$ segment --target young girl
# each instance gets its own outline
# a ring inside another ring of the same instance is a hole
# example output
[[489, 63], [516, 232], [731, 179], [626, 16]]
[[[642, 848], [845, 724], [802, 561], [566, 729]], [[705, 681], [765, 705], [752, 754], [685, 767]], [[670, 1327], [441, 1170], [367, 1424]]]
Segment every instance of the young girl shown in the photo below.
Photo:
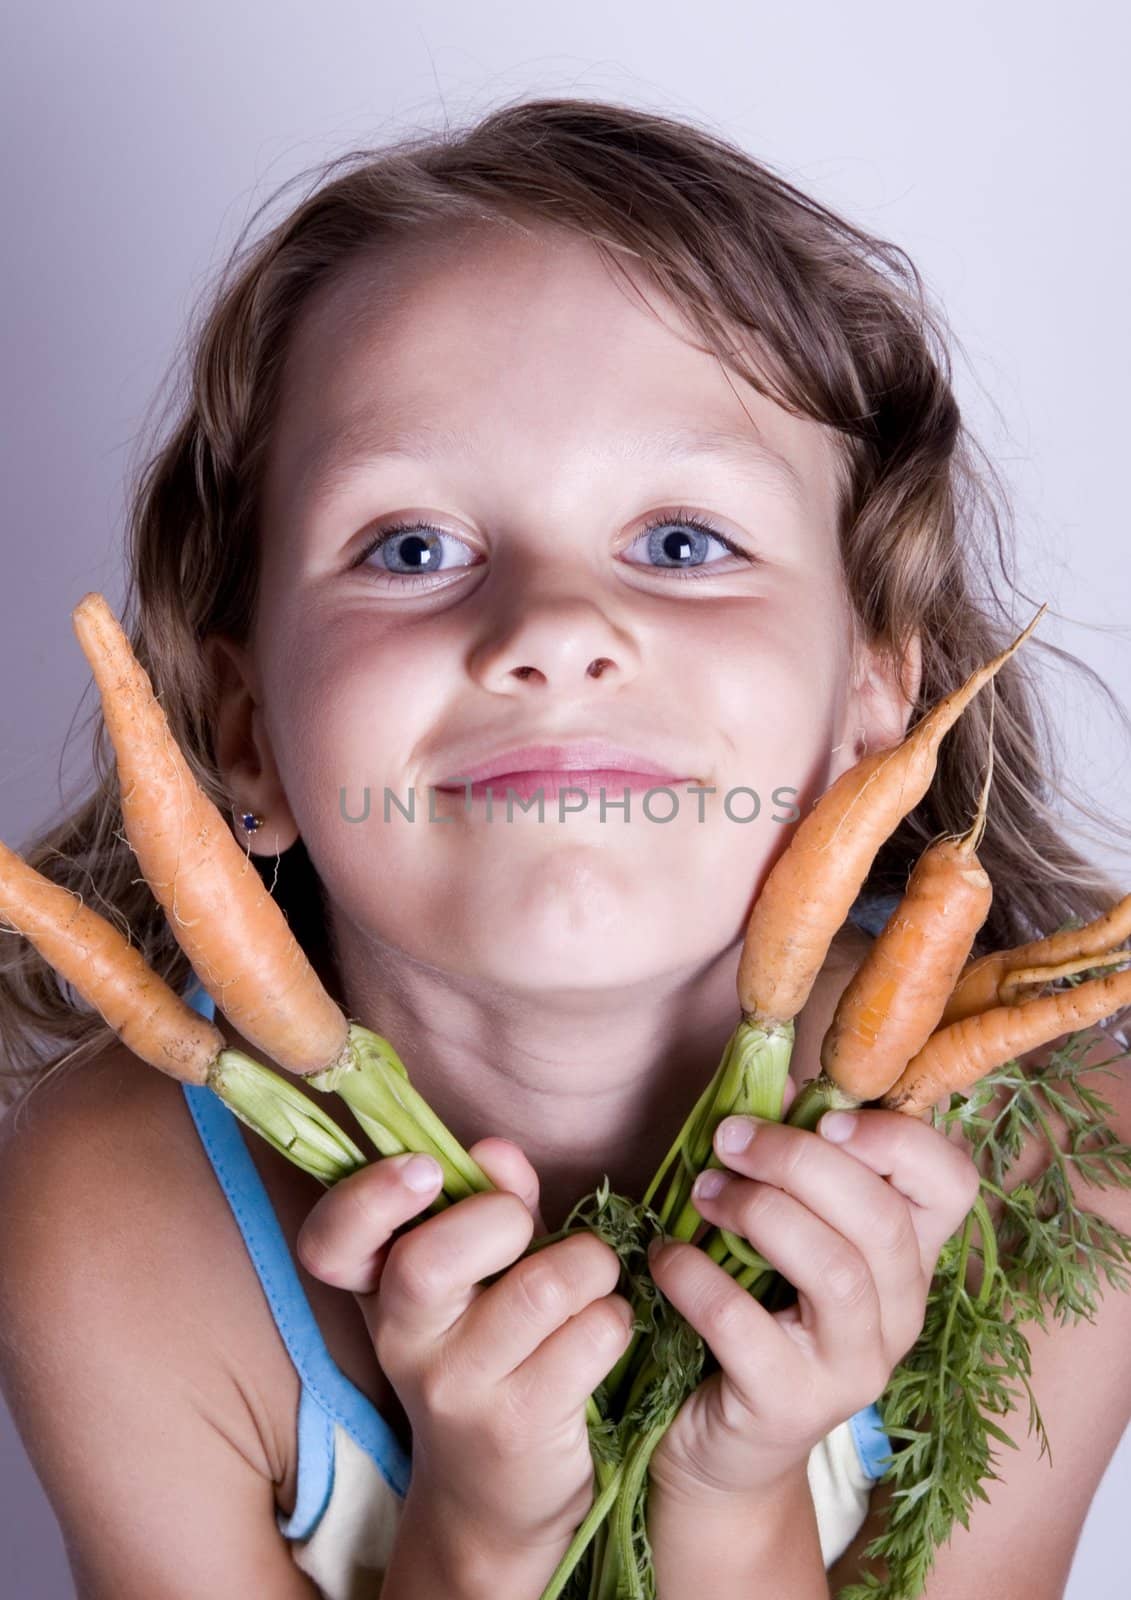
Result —
[[[59, 1519], [82, 1597], [538, 1597], [593, 1499], [584, 1403], [624, 1350], [628, 1314], [612, 1249], [588, 1233], [522, 1256], [600, 1182], [639, 1197], [715, 1067], [736, 1020], [736, 969], [750, 907], [797, 819], [861, 753], [897, 744], [912, 721], [1016, 635], [1021, 620], [973, 586], [984, 522], [1002, 534], [951, 391], [946, 351], [912, 266], [730, 145], [689, 125], [617, 105], [542, 99], [505, 108], [466, 132], [346, 157], [224, 277], [194, 342], [189, 398], [137, 485], [128, 548], [132, 636], [183, 750], [269, 883], [325, 983], [346, 1012], [395, 1042], [419, 1091], [498, 1185], [413, 1226], [439, 1187], [426, 1161], [384, 1158], [325, 1191], [202, 1091], [142, 1068], [18, 937], [6, 941], [0, 1014], [11, 1088], [0, 1175], [0, 1372], [17, 1427]], [[937, 1257], [978, 1193], [963, 1137], [871, 1108], [843, 1141], [769, 1122], [745, 1146], [715, 1143], [730, 1180], [698, 1209], [751, 1241], [799, 1290], [796, 1307], [770, 1315], [699, 1249], [675, 1244], [652, 1264], [657, 1283], [718, 1359], [651, 1459], [648, 1515], [659, 1596], [825, 1595], [858, 1578], [887, 1504], [878, 1397], [919, 1334]], [[929, 840], [970, 826], [992, 740], [995, 777], [981, 856], [996, 890], [976, 954], [1109, 909], [1123, 891], [1065, 843], [1029, 683], [1038, 638], [974, 702], [944, 741], [935, 784], [884, 848], [798, 1022], [789, 1097], [813, 1074], [836, 1001]], [[993, 1565], [1002, 1595], [1060, 1596], [1087, 1508], [1128, 1416], [1131, 1295], [1106, 1293], [1092, 1322], [1027, 1331], [1053, 1468], [1017, 1408], [994, 1490], [936, 1556], [926, 1595], [976, 1591]], [[214, 1014], [128, 850], [100, 722], [98, 793], [21, 853], [128, 927], [155, 970]], [[1097, 1078], [1120, 1138], [1131, 1139], [1127, 1068]], [[1086, 1189], [1082, 1203], [1131, 1232], [1127, 1189]], [[1034, 1138], [1009, 1174], [1030, 1177], [1050, 1151]]]

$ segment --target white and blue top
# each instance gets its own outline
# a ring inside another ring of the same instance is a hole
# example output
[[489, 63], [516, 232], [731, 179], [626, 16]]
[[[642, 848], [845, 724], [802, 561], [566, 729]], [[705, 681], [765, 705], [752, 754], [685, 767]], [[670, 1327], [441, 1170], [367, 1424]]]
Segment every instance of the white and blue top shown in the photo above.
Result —
[[[182, 1085], [196, 1129], [237, 1222], [283, 1342], [298, 1373], [301, 1386], [297, 1417], [297, 1489], [293, 1513], [277, 1512], [277, 1521], [297, 1565], [314, 1580], [325, 1600], [373, 1600], [383, 1578], [411, 1474], [411, 1453], [406, 1453], [388, 1422], [332, 1359], [302, 1285], [280, 1224], [240, 1131], [238, 1119], [209, 1087]], [[814, 1447], [807, 1465], [826, 1570], [848, 1546], [866, 1516], [872, 1486], [886, 1469], [891, 1447], [875, 1403], [848, 1418]], [[848, 915], [874, 937], [886, 922], [899, 896], [860, 897]], [[185, 993], [188, 1003], [210, 1020], [216, 1011], [212, 998], [197, 980]]]

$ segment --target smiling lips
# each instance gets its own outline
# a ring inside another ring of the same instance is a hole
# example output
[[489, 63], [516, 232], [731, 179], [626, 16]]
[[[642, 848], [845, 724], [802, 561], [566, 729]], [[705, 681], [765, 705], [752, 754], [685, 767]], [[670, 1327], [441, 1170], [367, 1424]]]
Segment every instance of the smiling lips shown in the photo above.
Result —
[[643, 791], [667, 784], [675, 784], [685, 780], [653, 774], [644, 774], [621, 769], [547, 769], [494, 775], [489, 779], [458, 786], [437, 786], [442, 793], [470, 793], [471, 799], [485, 799], [489, 791], [495, 798], [505, 799], [509, 792], [515, 799], [530, 800], [540, 793], [547, 799], [556, 799], [561, 791], [580, 791], [591, 797], [596, 796], [603, 790], [610, 795], [620, 796], [625, 789]]
[[[441, 792], [468, 794], [468, 780], [471, 798], [485, 798], [488, 790], [502, 798], [510, 788], [519, 799], [529, 799], [540, 791], [547, 797], [556, 797], [560, 789], [576, 789], [592, 796], [602, 789], [618, 795], [625, 789], [639, 790], [698, 780], [679, 776], [641, 754], [602, 741], [590, 740], [564, 745], [538, 745], [505, 750], [492, 757], [449, 773], [446, 782], [434, 786]], [[454, 777], [465, 781], [451, 782]]]

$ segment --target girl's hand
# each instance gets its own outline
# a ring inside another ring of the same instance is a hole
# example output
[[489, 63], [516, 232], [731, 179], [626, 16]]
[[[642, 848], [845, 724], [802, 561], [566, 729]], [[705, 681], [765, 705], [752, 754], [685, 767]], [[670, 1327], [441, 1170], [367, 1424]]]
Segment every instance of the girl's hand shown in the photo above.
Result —
[[[704, 1339], [721, 1367], [689, 1395], [649, 1461], [650, 1488], [665, 1502], [713, 1509], [757, 1501], [786, 1481], [833, 1428], [876, 1400], [923, 1328], [928, 1291], [941, 1248], [959, 1227], [980, 1191], [974, 1160], [927, 1123], [896, 1112], [872, 1108], [858, 1111], [848, 1142], [835, 1144], [818, 1133], [755, 1118], [723, 1119], [713, 1141], [717, 1155], [727, 1169], [720, 1194], [709, 1199], [692, 1194], [693, 1205], [709, 1222], [748, 1240], [798, 1291], [797, 1304], [771, 1314], [696, 1245], [675, 1242], [656, 1254], [651, 1275], [666, 1297]], [[757, 1128], [752, 1142], [740, 1152], [726, 1150], [721, 1137], [732, 1120]]]
[[[319, 1279], [356, 1293], [379, 1361], [403, 1405], [413, 1432], [411, 1495], [505, 1551], [565, 1548], [592, 1505], [595, 1483], [585, 1403], [628, 1347], [632, 1308], [615, 1290], [621, 1270], [617, 1254], [594, 1234], [576, 1233], [520, 1260], [536, 1230], [543, 1233], [535, 1171], [515, 1144], [494, 1137], [472, 1146], [469, 1153], [498, 1188], [459, 1200], [389, 1243], [394, 1231], [432, 1203], [439, 1191], [439, 1170], [432, 1189], [413, 1193], [401, 1178], [410, 1156], [381, 1158], [326, 1190], [305, 1220], [298, 1241], [302, 1262]], [[501, 1271], [503, 1275], [486, 1288], [479, 1281]]]

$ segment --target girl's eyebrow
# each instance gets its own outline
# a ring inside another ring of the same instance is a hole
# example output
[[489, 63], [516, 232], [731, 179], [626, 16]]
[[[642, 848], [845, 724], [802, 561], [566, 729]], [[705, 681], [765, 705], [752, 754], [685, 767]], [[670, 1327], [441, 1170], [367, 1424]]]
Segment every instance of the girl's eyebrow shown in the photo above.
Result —
[[[483, 449], [470, 429], [443, 427], [428, 423], [394, 426], [375, 435], [371, 414], [365, 412], [354, 419], [318, 431], [299, 459], [296, 491], [300, 498], [317, 499], [329, 494], [356, 468], [384, 458], [430, 460], [446, 455], [470, 457]], [[793, 462], [754, 433], [726, 427], [707, 428], [689, 425], [644, 432], [615, 432], [596, 452], [602, 459], [619, 464], [650, 463], [710, 456], [726, 462], [757, 482], [774, 481], [801, 505], [805, 500], [804, 481]]]

